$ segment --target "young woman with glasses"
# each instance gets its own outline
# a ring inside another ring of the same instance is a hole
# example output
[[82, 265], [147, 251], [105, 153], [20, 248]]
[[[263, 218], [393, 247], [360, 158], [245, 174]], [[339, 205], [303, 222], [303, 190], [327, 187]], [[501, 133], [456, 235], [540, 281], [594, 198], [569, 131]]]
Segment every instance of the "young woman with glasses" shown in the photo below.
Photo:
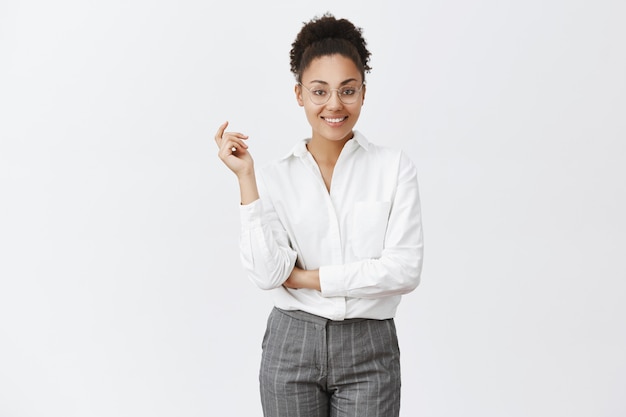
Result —
[[355, 129], [365, 98], [365, 74], [370, 71], [368, 50], [361, 30], [348, 21], [327, 14], [305, 23], [293, 43], [290, 54], [292, 71], [296, 78], [295, 95], [311, 126], [311, 136], [297, 143], [288, 155], [256, 173], [244, 134], [226, 131], [227, 122], [220, 126], [215, 136], [220, 158], [237, 176], [241, 194], [241, 258], [251, 280], [262, 289], [271, 290], [275, 306], [270, 314], [264, 339], [260, 377], [261, 400], [265, 416], [301, 417], [326, 416], [392, 417], [400, 414], [400, 363], [398, 343], [393, 319], [402, 295], [414, 290], [419, 283], [423, 251], [422, 228], [416, 168], [404, 152], [375, 144]]

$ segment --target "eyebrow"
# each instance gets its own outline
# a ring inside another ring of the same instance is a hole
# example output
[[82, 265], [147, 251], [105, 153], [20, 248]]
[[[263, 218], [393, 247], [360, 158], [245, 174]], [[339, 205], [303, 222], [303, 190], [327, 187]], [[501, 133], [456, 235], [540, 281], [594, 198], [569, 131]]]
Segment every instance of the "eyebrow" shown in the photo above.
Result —
[[[342, 86], [354, 81], [358, 81], [358, 80], [354, 78], [350, 78], [345, 80], [340, 83]], [[316, 83], [321, 84], [328, 85], [330, 84], [322, 80], [313, 80], [308, 83], [310, 84]]]

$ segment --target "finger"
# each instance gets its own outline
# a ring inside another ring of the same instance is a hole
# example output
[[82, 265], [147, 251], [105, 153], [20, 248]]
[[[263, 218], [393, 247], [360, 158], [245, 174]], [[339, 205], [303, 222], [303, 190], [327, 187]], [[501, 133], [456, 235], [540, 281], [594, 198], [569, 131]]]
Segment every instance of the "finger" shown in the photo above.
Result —
[[230, 153], [234, 153], [238, 150], [243, 150], [248, 149], [248, 145], [241, 140], [235, 141], [237, 140], [231, 140], [226, 143], [223, 147], [223, 149], [232, 152]]
[[226, 140], [233, 139], [248, 139], [248, 135], [243, 134], [238, 132], [225, 132], [222, 137], [221, 139], [223, 140], [226, 139]]
[[221, 144], [219, 144], [220, 148], [231, 148], [234, 146], [238, 148], [240, 147], [247, 148], [248, 146], [244, 141], [248, 139], [248, 136], [240, 133], [230, 132], [225, 132], [221, 140]]
[[242, 141], [246, 139], [243, 139], [231, 137], [226, 137], [222, 142], [220, 146], [219, 155], [222, 157], [227, 157], [235, 153], [239, 150], [244, 150], [248, 149], [248, 145]]
[[229, 123], [230, 122], [226, 121], [219, 127], [216, 133], [215, 138], [216, 143], [220, 144], [221, 140], [225, 130]]
[[224, 141], [233, 140], [239, 141], [240, 140], [245, 140], [249, 138], [249, 136], [239, 132], [222, 132], [222, 136], [218, 138], [218, 137], [215, 138], [217, 145], [221, 148]]

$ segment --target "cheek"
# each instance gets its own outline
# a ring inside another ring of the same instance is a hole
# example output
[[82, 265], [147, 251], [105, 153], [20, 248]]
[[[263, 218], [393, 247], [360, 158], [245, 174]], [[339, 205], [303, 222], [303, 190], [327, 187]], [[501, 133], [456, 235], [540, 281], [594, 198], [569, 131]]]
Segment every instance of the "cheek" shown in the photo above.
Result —
[[309, 108], [306, 112], [306, 118], [312, 123], [316, 122], [318, 120], [317, 113], [312, 111]]
[[360, 105], [356, 106], [354, 106], [354, 107], [350, 109], [350, 111], [353, 115], [358, 116], [360, 115], [361, 109], [362, 106]]
[[307, 117], [316, 117], [317, 113], [318, 113], [317, 108], [311, 106], [306, 103], [303, 103], [302, 107], [304, 107], [305, 112], [307, 115]]

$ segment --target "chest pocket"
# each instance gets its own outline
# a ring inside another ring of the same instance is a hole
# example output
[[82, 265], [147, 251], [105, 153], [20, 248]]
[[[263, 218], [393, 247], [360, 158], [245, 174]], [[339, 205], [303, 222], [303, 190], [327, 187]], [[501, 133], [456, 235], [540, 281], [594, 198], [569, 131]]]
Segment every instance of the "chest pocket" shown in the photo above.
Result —
[[362, 201], [355, 203], [352, 218], [352, 249], [355, 256], [362, 259], [380, 258], [382, 253], [385, 235], [389, 218], [390, 202], [384, 201]]

